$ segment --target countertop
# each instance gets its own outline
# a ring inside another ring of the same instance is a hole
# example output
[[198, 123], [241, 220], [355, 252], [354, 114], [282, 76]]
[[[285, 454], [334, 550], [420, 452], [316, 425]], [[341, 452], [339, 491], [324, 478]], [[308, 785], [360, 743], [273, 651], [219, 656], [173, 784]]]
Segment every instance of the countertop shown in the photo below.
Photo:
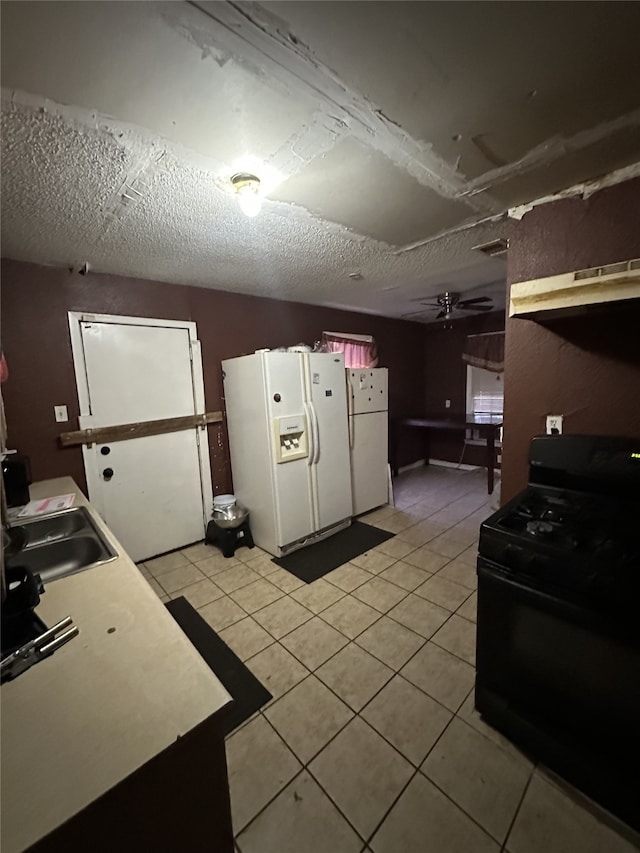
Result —
[[81, 633], [50, 657], [1, 687], [2, 853], [20, 852], [49, 833], [228, 703], [230, 696], [193, 647], [71, 478], [66, 477], [34, 483], [30, 489], [32, 499], [75, 492], [77, 505], [86, 505], [119, 556], [110, 563], [48, 583], [36, 612], [49, 627], [70, 614]]

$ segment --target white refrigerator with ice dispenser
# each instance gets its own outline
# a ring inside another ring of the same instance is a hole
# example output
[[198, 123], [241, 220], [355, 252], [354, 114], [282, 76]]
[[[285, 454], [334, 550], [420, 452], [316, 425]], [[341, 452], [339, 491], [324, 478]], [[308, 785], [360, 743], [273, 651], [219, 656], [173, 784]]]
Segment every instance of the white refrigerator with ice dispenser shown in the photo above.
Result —
[[249, 509], [251, 530], [256, 545], [276, 556], [281, 556], [338, 532], [351, 524], [352, 509], [348, 416], [343, 353], [309, 353], [264, 351], [222, 362], [225, 404], [234, 490], [237, 500]]
[[353, 515], [359, 515], [387, 502], [389, 486], [388, 463], [388, 368], [371, 368], [367, 369], [347, 369], [347, 383], [351, 472], [353, 500]]

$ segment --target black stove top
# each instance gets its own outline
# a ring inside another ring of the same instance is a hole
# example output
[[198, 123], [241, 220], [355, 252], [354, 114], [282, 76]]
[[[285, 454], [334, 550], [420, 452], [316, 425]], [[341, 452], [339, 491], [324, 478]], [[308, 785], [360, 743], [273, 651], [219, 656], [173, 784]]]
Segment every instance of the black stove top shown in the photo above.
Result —
[[607, 547], [610, 540], [614, 539], [619, 543], [630, 539], [634, 529], [633, 514], [639, 510], [640, 504], [633, 506], [633, 502], [625, 501], [618, 504], [605, 496], [586, 495], [579, 492], [559, 491], [542, 487], [530, 486], [494, 516], [494, 524], [500, 529], [520, 536], [534, 544], [540, 544], [560, 552]]
[[[621, 599], [640, 591], [640, 466], [636, 464], [633, 448], [640, 444], [623, 439], [605, 439], [583, 436], [534, 439], [530, 454], [530, 485], [481, 525], [479, 553], [507, 573], [524, 576], [542, 587]], [[633, 477], [626, 467], [619, 476], [622, 453], [627, 453]], [[614, 462], [609, 469], [602, 461], [608, 454]]]

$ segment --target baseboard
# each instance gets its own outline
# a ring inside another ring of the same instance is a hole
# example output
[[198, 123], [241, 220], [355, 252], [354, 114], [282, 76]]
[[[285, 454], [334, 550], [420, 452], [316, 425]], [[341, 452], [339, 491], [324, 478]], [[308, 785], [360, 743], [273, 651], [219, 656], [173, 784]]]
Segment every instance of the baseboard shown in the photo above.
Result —
[[466, 464], [461, 464], [444, 460], [435, 459], [429, 458], [429, 464], [441, 467], [452, 468], [467, 471], [473, 471], [477, 470], [482, 466], [477, 466]]
[[425, 459], [423, 458], [412, 463], [402, 466], [398, 467], [398, 474], [400, 474], [410, 470], [422, 467], [425, 465]]
[[[465, 464], [460, 464], [444, 460], [435, 459], [429, 458], [429, 464], [442, 467], [453, 468], [468, 471], [474, 471], [483, 466], [476, 466]], [[425, 466], [425, 459], [423, 458], [404, 466], [399, 467], [398, 474]]]

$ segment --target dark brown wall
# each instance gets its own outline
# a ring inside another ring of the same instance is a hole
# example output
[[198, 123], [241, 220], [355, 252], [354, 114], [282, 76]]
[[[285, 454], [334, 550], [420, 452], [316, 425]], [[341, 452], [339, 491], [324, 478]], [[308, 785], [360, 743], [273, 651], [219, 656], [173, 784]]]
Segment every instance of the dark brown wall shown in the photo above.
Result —
[[[564, 414], [564, 433], [610, 434], [640, 437], [640, 299], [617, 310], [591, 311], [585, 316], [552, 321], [542, 325], [531, 320], [509, 319], [506, 329], [505, 417], [502, 497], [503, 503], [524, 487], [527, 480], [527, 455], [530, 438], [543, 432], [546, 414]], [[536, 207], [518, 221], [510, 221], [508, 279], [512, 283], [640, 257], [640, 178], [601, 191], [585, 200], [574, 198]]]
[[[446, 329], [440, 324], [427, 326], [426, 353], [427, 370], [425, 394], [425, 411], [444, 416], [449, 413], [466, 413], [466, 364], [462, 359], [466, 335], [503, 330], [505, 322], [504, 312], [488, 312], [483, 314], [455, 321], [452, 328]], [[430, 444], [431, 457], [458, 463], [464, 446], [464, 434], [442, 432], [433, 434]], [[468, 464], [484, 464], [484, 454], [483, 449], [468, 445], [464, 450], [463, 463]], [[451, 399], [450, 409], [445, 408], [445, 399]]]
[[[207, 410], [219, 410], [222, 406], [221, 359], [252, 352], [257, 348], [316, 341], [324, 329], [375, 335], [382, 365], [390, 369], [390, 411], [396, 415], [412, 414], [421, 404], [425, 382], [424, 327], [417, 324], [294, 303], [238, 295], [214, 290], [105, 275], [81, 276], [62, 269], [2, 260], [2, 345], [10, 366], [10, 378], [3, 388], [10, 444], [30, 457], [34, 480], [71, 474], [79, 484], [85, 485], [82, 458], [79, 448], [60, 449], [56, 440], [62, 430], [77, 428], [78, 406], [68, 326], [67, 311], [78, 311], [196, 321], [202, 349]], [[229, 491], [231, 481], [225, 429], [213, 426], [208, 431], [215, 491]], [[56, 424], [52, 406], [65, 403], [69, 408], [70, 424]], [[418, 458], [419, 448], [406, 444], [401, 465]]]

